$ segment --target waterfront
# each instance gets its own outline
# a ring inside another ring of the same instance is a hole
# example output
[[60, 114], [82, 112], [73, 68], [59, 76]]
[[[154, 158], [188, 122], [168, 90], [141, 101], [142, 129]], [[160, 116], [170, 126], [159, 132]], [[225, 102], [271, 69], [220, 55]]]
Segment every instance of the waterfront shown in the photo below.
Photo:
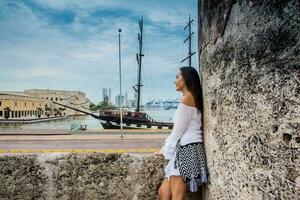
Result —
[[[88, 130], [89, 129], [102, 129], [102, 127], [98, 120], [90, 116], [71, 116], [67, 118], [60, 120], [44, 122], [30, 124], [8, 125], [0, 125], [0, 131], [13, 129], [14, 130], [35, 129], [59, 129], [70, 130], [71, 124], [87, 125]], [[173, 116], [175, 111], [175, 109], [166, 110], [160, 109], [151, 109], [144, 111], [148, 114], [154, 119], [158, 121], [162, 121], [169, 122], [173, 120]]]

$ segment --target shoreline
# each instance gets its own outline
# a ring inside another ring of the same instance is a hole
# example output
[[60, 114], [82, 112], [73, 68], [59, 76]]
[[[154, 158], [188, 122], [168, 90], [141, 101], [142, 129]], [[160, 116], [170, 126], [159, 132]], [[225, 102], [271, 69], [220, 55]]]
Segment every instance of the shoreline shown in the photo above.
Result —
[[25, 124], [30, 124], [44, 122], [51, 121], [60, 120], [68, 118], [68, 116], [61, 116], [57, 117], [52, 117], [42, 118], [26, 119], [0, 119], [0, 125], [8, 125]]

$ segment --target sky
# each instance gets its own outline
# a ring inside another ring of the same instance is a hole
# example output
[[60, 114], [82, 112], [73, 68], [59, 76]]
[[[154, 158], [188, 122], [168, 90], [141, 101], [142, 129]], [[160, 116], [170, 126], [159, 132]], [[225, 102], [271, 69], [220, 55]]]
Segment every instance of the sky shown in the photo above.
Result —
[[121, 28], [122, 94], [126, 93], [131, 100], [134, 94], [132, 87], [137, 83], [137, 71], [136, 54], [138, 50], [138, 44], [137, 35], [139, 31], [138, 21], [143, 17], [144, 23], [144, 54], [142, 66], [142, 102], [144, 103], [152, 99], [159, 99], [178, 98], [181, 94], [175, 91], [175, 76], [179, 68], [189, 64], [180, 62], [188, 54], [188, 45], [183, 43], [188, 34], [184, 28], [188, 22], [189, 13], [194, 20], [191, 31], [196, 32], [192, 38], [192, 50], [197, 52], [192, 59], [192, 65], [198, 70], [197, 27], [197, 0], [109, 0], [0, 0], [0, 91], [21, 91], [28, 89], [81, 90], [94, 103], [100, 102], [102, 98], [102, 88], [111, 88], [113, 101], [119, 90], [118, 29]]

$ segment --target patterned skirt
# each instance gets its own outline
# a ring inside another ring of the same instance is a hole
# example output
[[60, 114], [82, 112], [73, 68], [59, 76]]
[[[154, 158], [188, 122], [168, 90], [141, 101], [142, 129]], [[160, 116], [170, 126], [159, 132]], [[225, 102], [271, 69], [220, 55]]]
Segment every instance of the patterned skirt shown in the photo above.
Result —
[[196, 192], [199, 186], [207, 183], [207, 177], [208, 175], [206, 162], [204, 146], [202, 142], [193, 143], [180, 146], [180, 141], [179, 141], [175, 152], [173, 157], [168, 163], [165, 169], [165, 177], [170, 178], [170, 176], [181, 176], [191, 192]]

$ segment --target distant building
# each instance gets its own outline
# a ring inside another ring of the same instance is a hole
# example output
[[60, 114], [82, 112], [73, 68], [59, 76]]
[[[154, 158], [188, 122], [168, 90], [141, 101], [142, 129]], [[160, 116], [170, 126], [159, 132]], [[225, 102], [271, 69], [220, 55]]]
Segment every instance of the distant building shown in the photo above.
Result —
[[125, 99], [124, 106], [129, 107], [129, 102], [127, 92], [125, 94]]
[[125, 100], [126, 98], [125, 102], [126, 100], [126, 105], [130, 108], [136, 108], [137, 106], [137, 97], [138, 97], [137, 93], [134, 93], [134, 98], [133, 99], [129, 99], [127, 93], [126, 94]]
[[123, 97], [125, 96], [121, 95], [123, 96], [119, 95], [114, 98], [116, 98], [115, 101], [116, 106], [120, 107], [120, 105], [125, 106], [124, 103], [125, 98]]
[[104, 102], [104, 98], [107, 97], [108, 97], [108, 93], [107, 88], [103, 88], [102, 93], [103, 100]]
[[108, 97], [108, 101], [110, 105], [112, 103], [111, 94], [111, 88], [109, 88]]
[[45, 102], [42, 98], [32, 97], [26, 94], [18, 92], [17, 93], [7, 92], [0, 92], [0, 119], [29, 119], [40, 118], [45, 117]]
[[53, 101], [66, 105], [77, 108], [84, 111], [88, 111], [90, 102], [86, 97], [85, 93], [78, 91], [52, 90], [46, 89], [47, 90], [37, 89], [32, 89], [21, 92], [17, 91], [13, 92], [10, 91], [0, 92], [0, 119], [27, 119], [60, 116], [79, 115], [83, 114], [75, 111], [53, 103]]
[[108, 93], [107, 88], [103, 88], [102, 95], [102, 101], [106, 104], [108, 104]]
[[29, 95], [29, 96], [43, 99], [45, 102], [45, 107], [46, 115], [48, 116], [75, 115], [79, 115], [83, 114], [71, 109], [65, 108], [65, 107], [54, 104], [51, 102], [53, 101], [66, 105], [86, 111], [88, 111], [90, 102], [85, 93], [80, 91], [68, 91], [64, 90], [34, 89], [28, 89], [30, 90], [25, 90], [24, 93]]
[[102, 101], [107, 104], [111, 104], [112, 103], [111, 100], [111, 88], [103, 88], [102, 97]]
[[129, 102], [129, 107], [131, 108], [135, 108], [136, 106], [136, 100], [134, 99], [130, 99]]

